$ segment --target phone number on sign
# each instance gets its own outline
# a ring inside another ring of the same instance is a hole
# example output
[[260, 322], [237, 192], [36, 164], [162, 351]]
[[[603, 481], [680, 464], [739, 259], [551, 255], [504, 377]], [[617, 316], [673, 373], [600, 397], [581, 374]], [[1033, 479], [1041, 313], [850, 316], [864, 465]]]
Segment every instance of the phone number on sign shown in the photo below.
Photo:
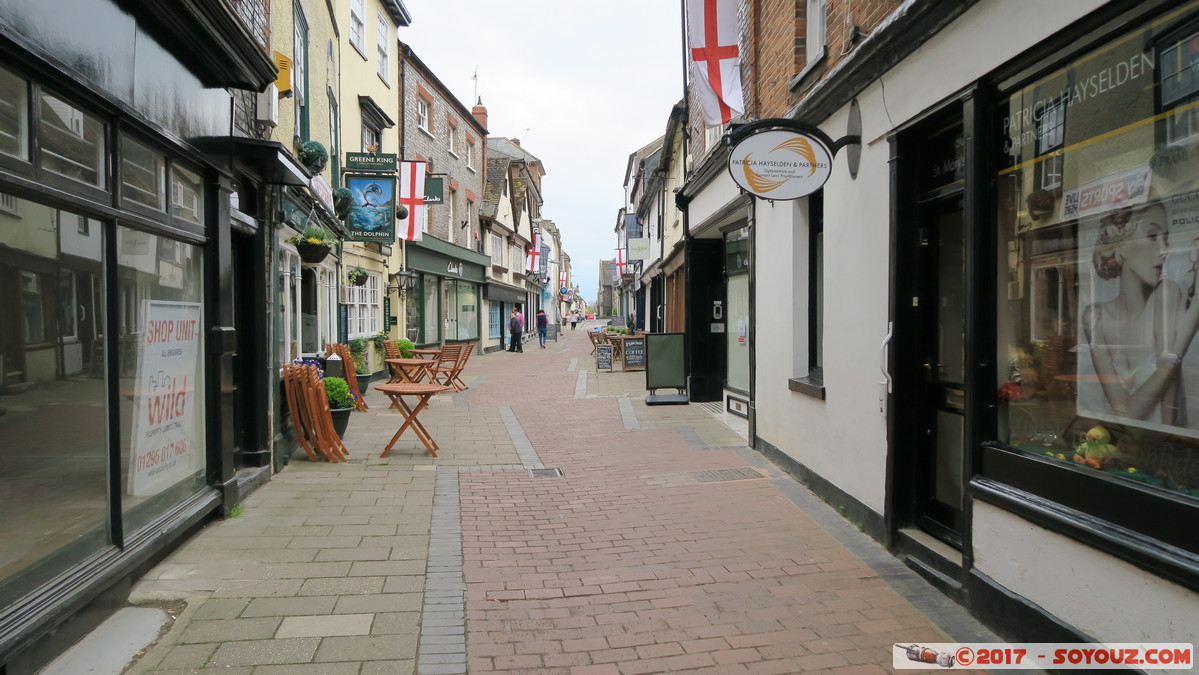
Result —
[[893, 667], [906, 669], [927, 668], [931, 665], [946, 669], [985, 667], [992, 669], [1019, 668], [1064, 669], [1124, 669], [1130, 666], [1151, 666], [1158, 669], [1190, 669], [1193, 665], [1193, 645], [1185, 643], [1130, 643], [1108, 644], [1074, 643], [988, 643], [974, 644], [948, 643], [898, 644], [893, 645]]

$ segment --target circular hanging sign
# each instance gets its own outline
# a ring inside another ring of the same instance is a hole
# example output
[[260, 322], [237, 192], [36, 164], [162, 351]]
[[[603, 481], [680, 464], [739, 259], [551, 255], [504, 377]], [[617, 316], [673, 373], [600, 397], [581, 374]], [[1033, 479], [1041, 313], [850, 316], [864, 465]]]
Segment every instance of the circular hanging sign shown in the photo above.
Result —
[[812, 194], [821, 188], [831, 175], [832, 153], [826, 144], [815, 136], [794, 131], [774, 129], [751, 134], [732, 147], [728, 162], [728, 168], [733, 179], [739, 186], [757, 197], [773, 200], [792, 200]]

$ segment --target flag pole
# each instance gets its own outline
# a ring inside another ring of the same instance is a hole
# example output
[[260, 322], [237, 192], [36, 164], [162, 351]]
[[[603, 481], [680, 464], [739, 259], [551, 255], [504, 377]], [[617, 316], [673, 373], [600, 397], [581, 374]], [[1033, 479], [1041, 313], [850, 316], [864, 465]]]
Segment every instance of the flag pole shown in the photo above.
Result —
[[683, 77], [683, 150], [681, 159], [684, 166], [683, 177], [685, 183], [689, 174], [689, 168], [687, 164], [689, 149], [690, 126], [689, 119], [689, 61], [687, 51], [687, 23], [686, 0], [680, 0], [681, 42]]

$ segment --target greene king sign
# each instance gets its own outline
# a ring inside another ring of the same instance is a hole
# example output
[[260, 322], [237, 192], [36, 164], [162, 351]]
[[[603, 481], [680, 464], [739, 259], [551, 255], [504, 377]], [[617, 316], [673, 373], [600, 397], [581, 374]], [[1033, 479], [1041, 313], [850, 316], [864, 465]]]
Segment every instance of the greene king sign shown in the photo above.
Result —
[[830, 177], [833, 153], [825, 142], [814, 135], [790, 130], [773, 129], [748, 135], [734, 145], [728, 159], [728, 168], [733, 179], [739, 186], [757, 197], [772, 200], [792, 200], [812, 194], [821, 188]]

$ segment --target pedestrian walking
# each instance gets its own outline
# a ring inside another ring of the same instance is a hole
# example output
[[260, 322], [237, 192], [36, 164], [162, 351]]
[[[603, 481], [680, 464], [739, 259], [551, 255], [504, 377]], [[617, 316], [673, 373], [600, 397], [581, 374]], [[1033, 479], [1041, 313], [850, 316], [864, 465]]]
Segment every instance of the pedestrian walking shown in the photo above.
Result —
[[536, 326], [539, 340], [540, 348], [545, 349], [546, 345], [548, 328], [548, 317], [543, 309], [538, 311], [536, 318]]
[[571, 326], [572, 330], [576, 329], [579, 318], [579, 311], [576, 309], [571, 312], [570, 319]]
[[509, 321], [510, 343], [508, 352], [523, 352], [523, 347], [521, 341], [523, 330], [523, 321], [518, 309], [514, 308], [510, 314]]

